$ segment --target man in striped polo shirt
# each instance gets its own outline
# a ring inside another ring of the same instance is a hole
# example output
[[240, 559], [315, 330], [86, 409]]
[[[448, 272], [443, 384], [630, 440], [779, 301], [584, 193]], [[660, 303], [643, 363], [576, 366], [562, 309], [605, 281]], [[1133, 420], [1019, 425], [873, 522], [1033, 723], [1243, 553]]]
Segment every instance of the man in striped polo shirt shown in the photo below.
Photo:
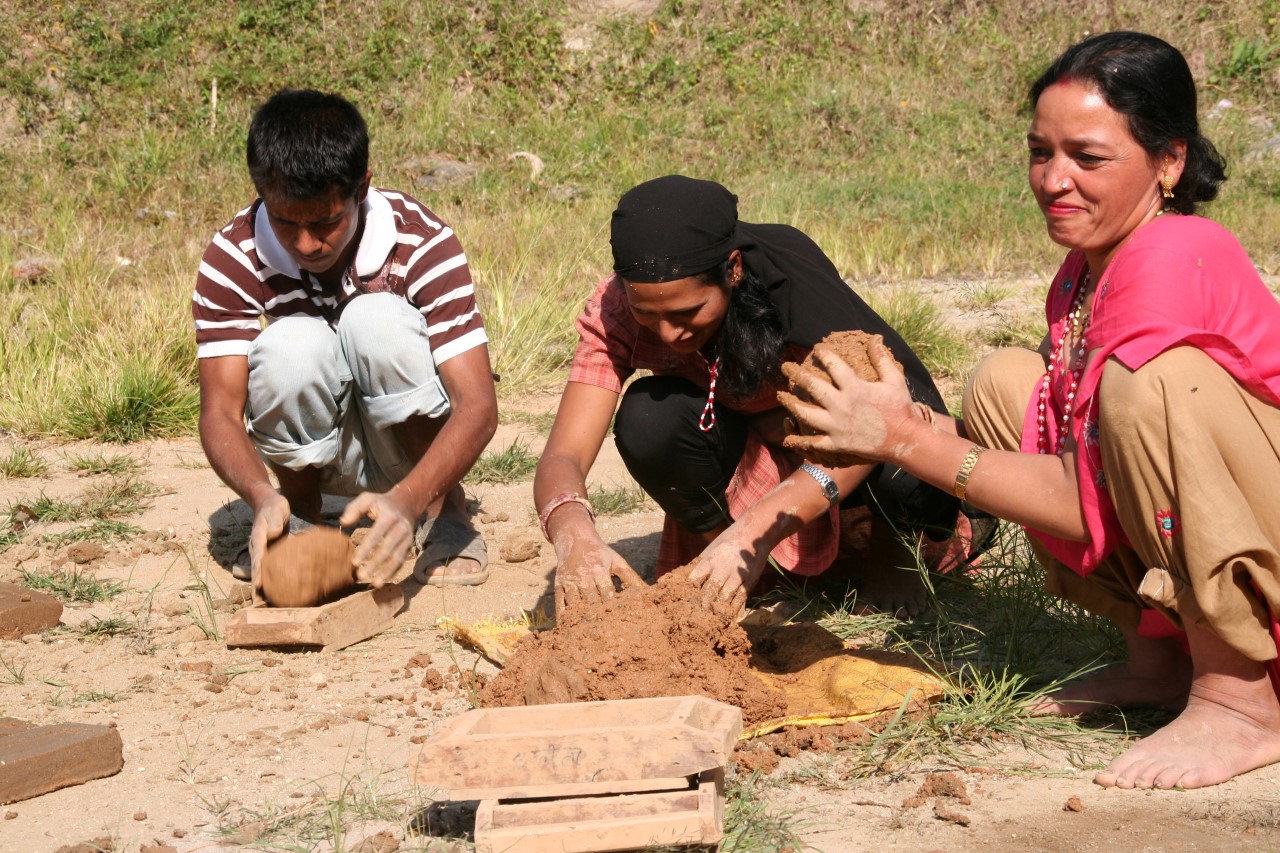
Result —
[[421, 548], [414, 574], [429, 584], [477, 584], [488, 578], [484, 541], [467, 520], [460, 483], [496, 430], [496, 399], [485, 334], [466, 257], [452, 229], [407, 194], [370, 187], [367, 126], [354, 106], [343, 98], [308, 90], [282, 90], [257, 109], [248, 134], [247, 163], [259, 197], [214, 236], [201, 261], [193, 303], [199, 362], [201, 443], [216, 474], [249, 504], [255, 515], [248, 547], [232, 570], [247, 580], [271, 540], [319, 521], [323, 494], [353, 496], [338, 522], [347, 527], [367, 517], [373, 524], [355, 556], [359, 578], [378, 585], [391, 577], [416, 543]]

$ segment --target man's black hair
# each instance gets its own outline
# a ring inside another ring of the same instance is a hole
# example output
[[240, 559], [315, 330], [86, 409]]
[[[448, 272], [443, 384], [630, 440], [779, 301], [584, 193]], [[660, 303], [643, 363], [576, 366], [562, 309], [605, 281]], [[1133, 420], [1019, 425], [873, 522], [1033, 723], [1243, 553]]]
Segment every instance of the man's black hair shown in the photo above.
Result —
[[251, 177], [260, 195], [275, 194], [293, 200], [306, 200], [324, 197], [336, 188], [344, 197], [356, 195], [368, 170], [368, 132], [366, 124], [356, 107], [342, 97], [311, 90], [284, 89], [257, 108], [250, 127], [247, 144], [247, 162]]

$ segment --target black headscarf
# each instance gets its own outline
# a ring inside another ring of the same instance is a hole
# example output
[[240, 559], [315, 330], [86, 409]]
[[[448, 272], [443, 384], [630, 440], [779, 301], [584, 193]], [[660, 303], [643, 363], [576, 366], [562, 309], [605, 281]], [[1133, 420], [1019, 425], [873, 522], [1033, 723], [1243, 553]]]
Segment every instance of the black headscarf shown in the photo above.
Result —
[[763, 284], [778, 316], [784, 341], [809, 348], [833, 331], [858, 330], [880, 335], [904, 368], [913, 398], [941, 412], [946, 408], [926, 369], [903, 339], [851, 289], [821, 249], [805, 233], [786, 225], [744, 223], [737, 219], [737, 197], [718, 183], [671, 174], [642, 183], [624, 194], [612, 216], [611, 235], [615, 272], [630, 283], [658, 283], [706, 273], [725, 261], [734, 248], [742, 252], [744, 269]]

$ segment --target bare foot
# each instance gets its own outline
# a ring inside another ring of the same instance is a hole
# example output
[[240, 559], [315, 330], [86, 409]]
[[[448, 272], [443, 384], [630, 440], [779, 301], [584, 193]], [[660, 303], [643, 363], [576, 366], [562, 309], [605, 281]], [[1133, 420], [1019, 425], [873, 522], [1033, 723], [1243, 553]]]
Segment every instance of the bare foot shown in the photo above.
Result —
[[1261, 701], [1247, 701], [1230, 690], [1222, 691], [1203, 683], [1201, 678], [1193, 687], [1186, 708], [1178, 718], [1125, 752], [1094, 777], [1095, 783], [1105, 787], [1134, 788], [1196, 788], [1218, 784], [1246, 772], [1280, 761], [1280, 706], [1273, 691]]
[[1029, 709], [1032, 715], [1080, 716], [1105, 706], [1124, 708], [1151, 708], [1178, 711], [1186, 706], [1192, 678], [1192, 661], [1179, 642], [1172, 638], [1151, 638], [1140, 636], [1136, 627], [1120, 626], [1126, 644], [1127, 658], [1125, 662], [1104, 668], [1042, 698]]
[[1105, 787], [1134, 788], [1195, 788], [1218, 784], [1248, 771], [1280, 761], [1280, 704], [1264, 665], [1248, 659], [1204, 628], [1188, 627], [1188, 638], [1191, 646], [1194, 675], [1186, 708], [1175, 720], [1113, 760], [1108, 767], [1094, 777], [1095, 783]]
[[1174, 711], [1186, 708], [1191, 679], [1191, 660], [1181, 654], [1181, 666], [1173, 665], [1161, 673], [1135, 665], [1130, 661], [1107, 667], [1042, 698], [1029, 709], [1032, 715], [1080, 716], [1107, 706], [1122, 708], [1149, 708]]

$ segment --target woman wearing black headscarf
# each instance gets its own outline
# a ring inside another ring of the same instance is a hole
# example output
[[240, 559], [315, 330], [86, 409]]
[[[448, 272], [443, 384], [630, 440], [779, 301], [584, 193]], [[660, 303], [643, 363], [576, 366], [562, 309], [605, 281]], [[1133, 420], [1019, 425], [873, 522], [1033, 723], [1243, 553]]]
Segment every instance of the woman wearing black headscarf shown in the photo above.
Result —
[[[657, 574], [696, 560], [692, 578], [701, 583], [708, 601], [740, 606], [762, 575], [770, 556], [785, 570], [806, 577], [824, 572], [837, 559], [840, 508], [867, 507], [873, 520], [872, 542], [893, 543], [906, 531], [945, 540], [957, 518], [958, 501], [889, 464], [825, 469], [804, 462], [781, 447], [783, 411], [777, 401], [783, 361], [803, 359], [812, 346], [833, 330], [859, 330], [881, 335], [903, 367], [915, 401], [941, 413], [945, 405], [924, 367], [900, 336], [850, 289], [816, 243], [791, 226], [739, 222], [736, 197], [720, 184], [673, 175], [645, 182], [624, 194], [612, 216], [613, 275], [602, 281], [577, 322], [580, 340], [554, 426], [537, 470], [534, 496], [543, 530], [557, 552], [556, 593], [558, 607], [613, 593], [613, 576], [627, 583], [637, 576], [596, 532], [584, 482], [616, 414], [615, 439], [631, 475], [667, 513]], [[912, 616], [923, 606], [923, 585], [915, 569], [899, 559], [897, 565], [858, 565], [860, 603]], [[633, 381], [623, 395], [623, 383], [638, 369], [655, 374]]]

